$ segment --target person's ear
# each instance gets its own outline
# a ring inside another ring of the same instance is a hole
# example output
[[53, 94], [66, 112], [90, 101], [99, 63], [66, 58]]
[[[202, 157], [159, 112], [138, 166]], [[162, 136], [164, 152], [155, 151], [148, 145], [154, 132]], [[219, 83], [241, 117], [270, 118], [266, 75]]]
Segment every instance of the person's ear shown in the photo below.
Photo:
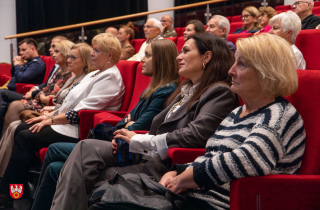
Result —
[[289, 38], [292, 36], [293, 32], [292, 30], [289, 30], [287, 33], [286, 37]]
[[108, 62], [109, 64], [112, 60], [113, 56], [113, 52], [109, 51], [111, 52], [108, 52]]
[[226, 27], [223, 27], [221, 30], [220, 36], [221, 36], [225, 37], [226, 33]]
[[207, 64], [211, 59], [212, 57], [212, 52], [211, 51], [207, 51], [206, 53], [205, 51], [203, 62], [206, 66]]

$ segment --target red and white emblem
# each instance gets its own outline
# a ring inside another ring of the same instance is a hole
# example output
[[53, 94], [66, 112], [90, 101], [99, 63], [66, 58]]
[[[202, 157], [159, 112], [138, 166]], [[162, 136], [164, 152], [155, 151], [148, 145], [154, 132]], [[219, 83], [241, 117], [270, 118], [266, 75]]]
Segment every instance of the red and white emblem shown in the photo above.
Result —
[[20, 199], [22, 197], [23, 193], [23, 184], [10, 184], [10, 194], [12, 198], [16, 199]]

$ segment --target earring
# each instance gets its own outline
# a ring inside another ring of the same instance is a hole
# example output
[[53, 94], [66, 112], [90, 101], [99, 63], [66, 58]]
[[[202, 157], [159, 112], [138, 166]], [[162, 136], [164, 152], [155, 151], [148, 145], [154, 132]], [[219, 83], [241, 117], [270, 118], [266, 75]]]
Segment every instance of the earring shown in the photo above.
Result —
[[206, 67], [203, 61], [203, 69], [204, 71]]
[[110, 60], [107, 62], [110, 63]]

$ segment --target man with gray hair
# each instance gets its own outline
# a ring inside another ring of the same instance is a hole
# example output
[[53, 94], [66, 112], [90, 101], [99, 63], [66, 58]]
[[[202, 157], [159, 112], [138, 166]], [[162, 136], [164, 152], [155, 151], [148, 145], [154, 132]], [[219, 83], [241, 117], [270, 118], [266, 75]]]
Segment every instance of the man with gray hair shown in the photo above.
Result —
[[162, 27], [163, 27], [160, 21], [154, 18], [149, 18], [151, 19], [148, 19], [143, 28], [144, 30], [145, 38], [147, 39], [142, 45], [140, 48], [139, 52], [127, 60], [137, 61], [141, 61], [141, 60], [145, 55], [145, 50], [148, 44], [153, 40], [159, 39], [163, 39], [161, 36]]
[[314, 5], [314, 4], [313, 0], [305, 0], [303, 1], [299, 0], [295, 0], [293, 4], [292, 3], [292, 8], [293, 8], [295, 13], [298, 15], [301, 20], [301, 30], [310, 29], [315, 29], [320, 23], [320, 17], [316, 16], [313, 14], [312, 13], [312, 9]]
[[233, 53], [234, 54], [236, 49], [235, 45], [231, 42], [227, 41], [226, 39], [229, 33], [230, 29], [230, 23], [228, 19], [223, 16], [219, 15], [214, 15], [208, 22], [206, 32], [213, 35], [216, 35], [224, 39], [226, 43], [230, 49]]
[[304, 58], [300, 50], [294, 45], [297, 36], [301, 30], [301, 22], [298, 16], [298, 15], [291, 11], [287, 11], [289, 12], [284, 12], [274, 16], [274, 17], [269, 20], [269, 23], [271, 27], [271, 29], [269, 33], [272, 34], [279, 36], [286, 40], [290, 45], [294, 53], [294, 54], [296, 61], [296, 68], [298, 69], [302, 69], [302, 70], [306, 69], [306, 63]]
[[177, 37], [177, 34], [174, 28], [172, 28], [173, 20], [171, 16], [169, 15], [164, 15], [161, 20], [161, 23], [163, 27], [162, 32], [162, 37]]

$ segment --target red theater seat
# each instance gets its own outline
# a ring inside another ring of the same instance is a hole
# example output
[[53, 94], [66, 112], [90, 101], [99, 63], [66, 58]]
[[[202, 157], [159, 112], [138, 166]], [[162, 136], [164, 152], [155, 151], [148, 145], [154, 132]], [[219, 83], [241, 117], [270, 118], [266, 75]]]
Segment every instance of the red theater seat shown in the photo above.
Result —
[[243, 23], [241, 22], [233, 22], [235, 23], [231, 23], [230, 26], [230, 30], [229, 34], [233, 34], [234, 32], [237, 28], [241, 28], [243, 25]]
[[145, 39], [133, 39], [131, 42], [131, 44], [134, 48], [135, 49], [135, 53], [138, 53], [142, 44], [147, 40]]
[[236, 44], [237, 39], [242, 38], [244, 38], [252, 36], [252, 33], [245, 33], [243, 34], [229, 34], [227, 37], [227, 41], [231, 41], [235, 46]]
[[166, 38], [163, 39], [167, 39], [170, 40], [176, 44], [177, 44], [178, 37], [170, 37]]
[[184, 37], [179, 37], [177, 40], [177, 48], [178, 52], [181, 50], [185, 42], [184, 39]]
[[281, 6], [276, 6], [274, 9], [277, 11], [281, 11], [281, 12], [292, 9], [291, 6], [292, 5], [279, 5]]
[[316, 7], [313, 7], [312, 12], [314, 14], [319, 14], [320, 12], [320, 6]]
[[238, 15], [236, 16], [232, 16], [230, 24], [231, 23], [238, 22], [242, 22], [242, 18], [241, 20], [242, 15]]
[[320, 30], [316, 29], [312, 29], [308, 30], [302, 30], [297, 36], [295, 44], [299, 50], [300, 50], [303, 55], [306, 62], [306, 69], [315, 70], [320, 70], [320, 62], [318, 49], [320, 48]]

